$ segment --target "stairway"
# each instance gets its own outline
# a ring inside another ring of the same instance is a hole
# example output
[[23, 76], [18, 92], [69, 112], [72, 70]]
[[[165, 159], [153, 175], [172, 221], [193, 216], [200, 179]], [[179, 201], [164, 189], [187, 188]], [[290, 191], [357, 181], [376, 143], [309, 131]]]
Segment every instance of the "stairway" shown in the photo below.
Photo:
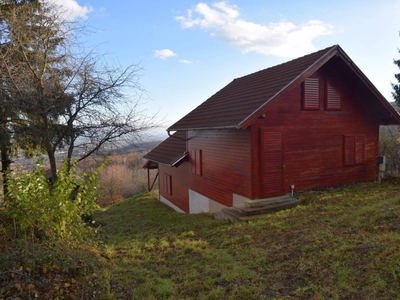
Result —
[[250, 200], [245, 200], [244, 204], [239, 206], [234, 206], [227, 208], [222, 208], [221, 213], [225, 218], [229, 218], [232, 222], [243, 221], [247, 221], [259, 218], [264, 214], [293, 207], [297, 205], [298, 201], [294, 198], [289, 195], [280, 196], [262, 199]]

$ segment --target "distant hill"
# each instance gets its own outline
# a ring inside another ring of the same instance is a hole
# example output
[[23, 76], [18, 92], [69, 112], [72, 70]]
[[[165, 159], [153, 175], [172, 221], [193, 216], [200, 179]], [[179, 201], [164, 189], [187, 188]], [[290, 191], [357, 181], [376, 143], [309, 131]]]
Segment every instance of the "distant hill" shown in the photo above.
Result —
[[130, 152], [135, 151], [139, 153], [144, 154], [155, 148], [155, 147], [163, 141], [159, 140], [157, 141], [150, 141], [131, 144], [115, 149], [109, 151], [110, 154], [114, 153], [118, 153], [121, 154]]

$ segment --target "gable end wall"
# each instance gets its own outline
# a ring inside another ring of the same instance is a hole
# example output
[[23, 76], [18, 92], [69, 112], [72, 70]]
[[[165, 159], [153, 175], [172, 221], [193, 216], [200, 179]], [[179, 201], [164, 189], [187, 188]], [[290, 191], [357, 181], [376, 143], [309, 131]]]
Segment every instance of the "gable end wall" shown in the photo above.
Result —
[[[307, 111], [302, 109], [302, 91], [301, 86], [296, 87], [290, 95], [278, 101], [272, 101], [269, 105], [264, 118], [253, 123], [251, 127], [253, 145], [260, 145], [260, 128], [270, 128], [275, 130], [282, 131], [283, 141], [283, 164], [284, 176], [283, 180], [284, 190], [287, 193], [291, 191], [291, 185], [295, 185], [295, 190], [303, 190], [327, 187], [366, 181], [376, 180], [376, 158], [378, 154], [379, 140], [379, 125], [377, 120], [372, 117], [373, 112], [368, 111], [368, 99], [361, 98], [346, 77], [342, 77], [331, 68], [325, 67], [311, 76], [318, 78], [321, 86], [320, 103], [320, 109], [315, 111]], [[359, 135], [365, 135], [365, 163], [349, 166], [344, 166], [343, 159], [343, 136], [348, 134]], [[342, 104], [341, 109], [334, 111], [326, 109], [324, 101], [324, 86], [327, 77], [338, 88]], [[252, 151], [254, 176], [253, 194], [256, 198], [260, 196], [261, 167], [259, 162], [260, 148], [255, 146]]]

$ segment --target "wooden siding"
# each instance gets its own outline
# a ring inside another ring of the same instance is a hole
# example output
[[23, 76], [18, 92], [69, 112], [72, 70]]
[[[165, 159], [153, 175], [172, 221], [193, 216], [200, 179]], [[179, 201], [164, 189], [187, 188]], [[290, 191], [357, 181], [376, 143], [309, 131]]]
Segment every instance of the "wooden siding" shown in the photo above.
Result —
[[[262, 167], [259, 159], [260, 155], [260, 150], [257, 146], [260, 142], [259, 128], [271, 128], [282, 131], [284, 152], [284, 192], [290, 192], [290, 186], [295, 185], [295, 190], [301, 190], [335, 186], [356, 182], [369, 181], [376, 179], [376, 158], [378, 154], [378, 148], [379, 122], [368, 109], [369, 100], [361, 97], [351, 84], [351, 80], [337, 73], [334, 67], [328, 64], [312, 76], [320, 78], [319, 83], [331, 82], [340, 98], [340, 110], [329, 110], [333, 107], [328, 107], [323, 96], [320, 100], [320, 110], [314, 111], [304, 111], [302, 105], [302, 94], [303, 90], [301, 85], [294, 89], [291, 94], [283, 99], [278, 99], [271, 102], [264, 116], [251, 125], [252, 138], [253, 178], [261, 178]], [[354, 155], [360, 158], [354, 157], [355, 164], [346, 166], [344, 162], [344, 135], [354, 135], [356, 148]], [[263, 187], [259, 185], [261, 181], [253, 180], [253, 197], [258, 198], [264, 196]], [[360, 143], [364, 143], [365, 153], [361, 153]]]
[[171, 195], [167, 193], [168, 187], [164, 187], [164, 181], [160, 179], [160, 195], [167, 199], [185, 212], [189, 212], [188, 195], [188, 189], [193, 190], [205, 196], [226, 206], [232, 206], [232, 192], [247, 197], [251, 197], [252, 186], [251, 185], [251, 160], [250, 149], [251, 143], [250, 134], [250, 130], [239, 130], [225, 130], [191, 131], [188, 134], [189, 139], [188, 141], [189, 161], [182, 164], [178, 167], [170, 167], [163, 165], [159, 165], [160, 178], [163, 178], [164, 174], [171, 175]]
[[229, 130], [189, 131], [188, 135], [189, 139], [188, 144], [188, 149], [191, 153], [192, 150], [201, 150], [201, 176], [193, 174], [190, 177], [189, 188], [199, 193], [224, 205], [228, 206], [232, 206], [232, 193], [236, 193], [249, 198], [251, 191], [251, 181], [250, 130]]
[[283, 191], [283, 162], [282, 131], [277, 131], [270, 128], [261, 128], [260, 133], [260, 151], [261, 155], [260, 159], [261, 163], [261, 197], [263, 198], [281, 195]]
[[[178, 167], [172, 167], [164, 165], [159, 164], [159, 192], [161, 196], [162, 196], [181, 209], [186, 212], [189, 212], [188, 195], [188, 177], [191, 173], [190, 168], [190, 164], [187, 162], [185, 162]], [[161, 179], [166, 177], [164, 176], [169, 174], [170, 178], [169, 187], [165, 186], [169, 181]], [[170, 189], [170, 193], [168, 193], [168, 189]]]

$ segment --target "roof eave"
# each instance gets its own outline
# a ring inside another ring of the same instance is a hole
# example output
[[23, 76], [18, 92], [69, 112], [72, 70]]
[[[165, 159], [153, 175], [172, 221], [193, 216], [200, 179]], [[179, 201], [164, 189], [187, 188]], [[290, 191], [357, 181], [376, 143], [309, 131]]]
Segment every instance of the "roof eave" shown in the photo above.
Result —
[[[339, 47], [338, 52], [342, 57], [346, 63], [354, 72], [357, 76], [368, 88], [385, 108], [388, 110], [389, 114], [389, 120], [393, 117], [395, 121], [398, 121], [395, 123], [390, 123], [390, 125], [400, 125], [400, 115], [387, 100], [379, 91], [368, 78], [357, 66], [351, 59], [344, 51], [344, 50]], [[385, 125], [387, 124], [383, 124], [381, 125]]]
[[187, 157], [188, 153], [187, 151], [185, 152], [184, 152], [182, 156], [175, 161], [175, 162], [171, 164], [172, 167], [179, 166], [182, 161]]
[[179, 158], [178, 158], [171, 163], [168, 163], [145, 157], [148, 161], [151, 161], [160, 164], [165, 165], [171, 167], [179, 166], [180, 163], [187, 157], [188, 153], [186, 150]]
[[192, 131], [209, 130], [228, 129], [237, 129], [241, 128], [240, 124], [236, 124], [238, 125], [221, 126], [205, 127], [197, 127], [179, 128], [168, 128], [167, 131]]

